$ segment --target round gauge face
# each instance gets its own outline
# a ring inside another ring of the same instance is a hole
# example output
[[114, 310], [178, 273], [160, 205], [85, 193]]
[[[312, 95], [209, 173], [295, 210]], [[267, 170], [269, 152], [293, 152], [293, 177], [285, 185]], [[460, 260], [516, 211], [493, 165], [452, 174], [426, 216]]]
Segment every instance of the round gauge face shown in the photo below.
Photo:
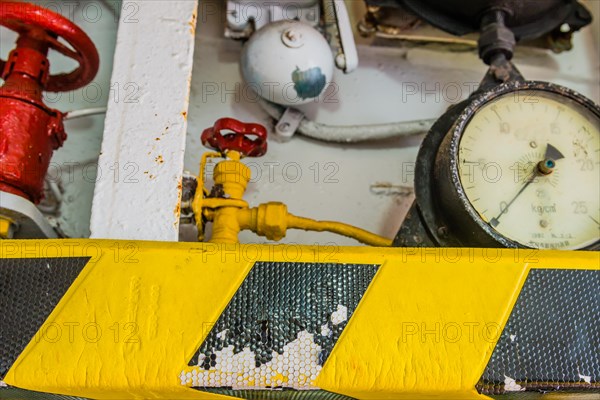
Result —
[[458, 146], [458, 173], [463, 190], [472, 207], [485, 223], [500, 235], [522, 246], [545, 249], [581, 249], [592, 245], [600, 240], [600, 128], [599, 117], [587, 107], [571, 98], [549, 91], [536, 89], [517, 91], [501, 95], [481, 107], [466, 125]]

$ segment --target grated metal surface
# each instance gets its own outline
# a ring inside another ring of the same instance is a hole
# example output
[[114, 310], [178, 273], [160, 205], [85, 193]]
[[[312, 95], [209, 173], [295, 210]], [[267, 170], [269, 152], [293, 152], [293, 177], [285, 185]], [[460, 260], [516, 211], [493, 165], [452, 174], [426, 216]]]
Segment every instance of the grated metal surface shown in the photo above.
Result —
[[[306, 331], [314, 336], [315, 343], [320, 346], [319, 364], [323, 365], [378, 269], [378, 265], [290, 263], [260, 262], [256, 263], [190, 362], [190, 366], [199, 365], [207, 371], [218, 363], [216, 352], [233, 345], [235, 354], [240, 353], [245, 347], [254, 353], [256, 369], [273, 359], [273, 351], [282, 354], [286, 345], [294, 341], [300, 332]], [[337, 324], [332, 322], [332, 318], [341, 305], [347, 309], [347, 318]], [[329, 336], [320, 334], [324, 324], [330, 332]]]
[[86, 264], [90, 258], [51, 258], [29, 259], [0, 259], [0, 380], [2, 380], [11, 366], [42, 325]]
[[[585, 391], [600, 392], [600, 270], [560, 270], [540, 269], [531, 271], [477, 388], [483, 394], [505, 394], [523, 391]], [[504, 384], [507, 379], [513, 379], [518, 386], [508, 387]]]

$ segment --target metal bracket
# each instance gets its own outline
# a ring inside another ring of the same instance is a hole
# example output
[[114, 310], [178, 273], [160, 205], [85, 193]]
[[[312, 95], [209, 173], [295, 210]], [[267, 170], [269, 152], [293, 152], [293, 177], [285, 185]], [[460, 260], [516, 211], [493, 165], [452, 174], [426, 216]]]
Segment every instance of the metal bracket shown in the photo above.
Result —
[[280, 140], [285, 141], [289, 141], [293, 137], [297, 130], [301, 122], [305, 117], [303, 113], [299, 110], [290, 107], [286, 109], [278, 122], [275, 127], [275, 133]]
[[241, 0], [228, 0], [226, 6], [227, 12], [225, 36], [232, 39], [247, 39], [257, 30], [266, 25], [272, 22], [284, 20], [297, 20], [317, 28], [319, 24], [321, 9], [320, 4], [317, 0], [313, 5], [302, 7], [302, 3], [291, 1], [271, 1], [253, 2]]

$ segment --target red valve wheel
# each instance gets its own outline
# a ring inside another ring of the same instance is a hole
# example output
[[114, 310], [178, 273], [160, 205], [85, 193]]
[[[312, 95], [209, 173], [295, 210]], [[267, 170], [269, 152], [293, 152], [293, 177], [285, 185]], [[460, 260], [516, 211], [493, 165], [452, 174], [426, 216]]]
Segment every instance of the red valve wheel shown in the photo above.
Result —
[[[259, 157], [265, 154], [267, 150], [267, 131], [265, 127], [259, 124], [249, 123], [244, 123], [234, 119], [228, 118], [223, 118], [218, 120], [212, 128], [208, 128], [202, 133], [201, 138], [203, 145], [214, 149], [222, 153], [228, 150], [232, 150], [237, 151], [243, 155], [249, 157]], [[223, 130], [232, 132], [223, 134]]]
[[[2, 2], [0, 4], [0, 25], [19, 33], [19, 40], [29, 39], [46, 46], [78, 62], [80, 66], [70, 73], [59, 74], [50, 76], [45, 88], [46, 91], [57, 92], [74, 90], [84, 86], [91, 82], [99, 69], [99, 57], [96, 47], [86, 33], [66, 18], [58, 14], [36, 5], [19, 2]], [[0, 59], [0, 73], [4, 68], [6, 61]], [[72, 48], [60, 42], [59, 37], [64, 39]]]

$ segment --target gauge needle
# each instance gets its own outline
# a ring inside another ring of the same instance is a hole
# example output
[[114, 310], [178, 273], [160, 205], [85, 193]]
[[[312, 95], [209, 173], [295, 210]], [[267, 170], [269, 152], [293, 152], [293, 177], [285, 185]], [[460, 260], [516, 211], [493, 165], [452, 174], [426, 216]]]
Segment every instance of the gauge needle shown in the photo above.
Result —
[[565, 156], [555, 147], [550, 144], [547, 144], [546, 152], [545, 155], [545, 159], [548, 160], [552, 160], [556, 161], [565, 158]]
[[510, 202], [503, 208], [498, 216], [490, 220], [490, 225], [493, 227], [498, 227], [500, 218], [508, 211], [511, 206], [529, 186], [530, 184], [534, 182], [536, 177], [543, 175], [547, 175], [553, 172], [556, 165], [556, 161], [565, 158], [563, 154], [555, 147], [548, 143], [545, 154], [545, 159], [539, 162], [530, 175], [523, 186]]

